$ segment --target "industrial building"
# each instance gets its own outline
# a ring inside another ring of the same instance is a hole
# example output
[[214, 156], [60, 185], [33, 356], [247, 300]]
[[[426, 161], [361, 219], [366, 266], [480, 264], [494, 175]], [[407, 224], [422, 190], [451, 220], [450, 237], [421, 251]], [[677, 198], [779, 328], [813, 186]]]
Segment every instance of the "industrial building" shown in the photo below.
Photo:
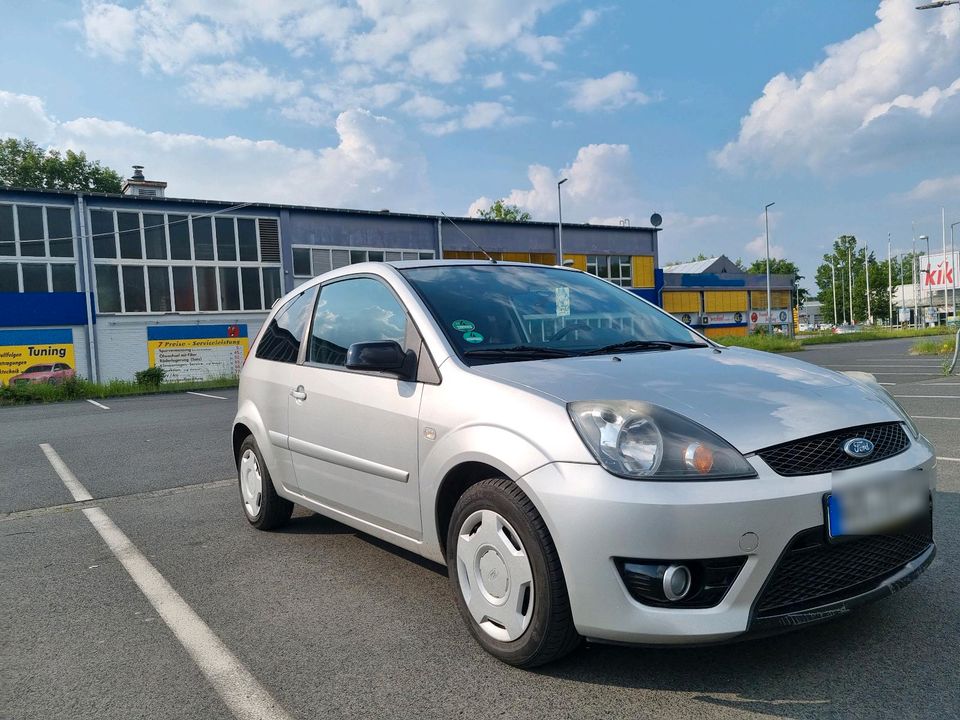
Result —
[[[119, 194], [85, 193], [0, 187], [0, 383], [5, 384], [25, 370], [54, 362], [69, 365], [78, 375], [100, 381], [132, 378], [137, 371], [159, 364], [172, 380], [235, 374], [274, 300], [305, 280], [330, 269], [368, 260], [482, 257], [466, 234], [497, 259], [555, 264], [560, 240], [557, 224], [538, 222], [514, 223], [443, 217], [385, 211], [376, 212], [249, 202], [229, 202], [167, 197], [165, 182], [148, 180], [138, 166]], [[658, 228], [563, 224], [562, 233], [564, 260], [577, 268], [604, 277], [658, 303], [663, 276], [658, 267]]]
[[[766, 274], [746, 273], [725, 255], [704, 260], [671, 265], [663, 269], [662, 306], [666, 311], [710, 337], [737, 336], [747, 335], [757, 327], [768, 325]], [[775, 332], [792, 334], [794, 326], [794, 275], [771, 274], [770, 279], [770, 304], [772, 308], [768, 322]]]

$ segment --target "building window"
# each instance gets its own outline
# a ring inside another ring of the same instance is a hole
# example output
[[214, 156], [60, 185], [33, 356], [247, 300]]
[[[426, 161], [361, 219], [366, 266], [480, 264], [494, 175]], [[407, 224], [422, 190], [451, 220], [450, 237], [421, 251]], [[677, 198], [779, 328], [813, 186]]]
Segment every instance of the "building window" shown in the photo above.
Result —
[[264, 240], [258, 229], [258, 219], [216, 215], [201, 216], [123, 211], [91, 210], [99, 312], [122, 313], [145, 312], [208, 312], [261, 311], [269, 308], [282, 293], [279, 261], [267, 264], [261, 262]]
[[608, 280], [618, 285], [626, 287], [632, 286], [632, 275], [631, 256], [617, 255], [588, 255], [586, 265], [587, 272]]
[[292, 250], [293, 256], [293, 273], [295, 277], [314, 277], [335, 269], [362, 262], [431, 259], [435, 257], [434, 252], [409, 249], [353, 249], [325, 246], [294, 246]]
[[73, 264], [51, 263], [45, 259], [74, 258], [74, 237], [72, 211], [69, 207], [25, 204], [0, 204], [0, 292], [75, 292], [77, 286], [76, 269]]

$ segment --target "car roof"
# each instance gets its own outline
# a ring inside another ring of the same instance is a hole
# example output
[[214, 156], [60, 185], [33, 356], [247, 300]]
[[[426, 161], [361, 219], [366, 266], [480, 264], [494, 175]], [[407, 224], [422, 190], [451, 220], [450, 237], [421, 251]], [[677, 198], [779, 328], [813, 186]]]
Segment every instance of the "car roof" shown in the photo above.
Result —
[[424, 267], [474, 266], [480, 265], [485, 266], [516, 266], [576, 270], [568, 266], [550, 265], [500, 260], [494, 261], [482, 259], [462, 260], [444, 260], [432, 259], [430, 260], [413, 260], [382, 262], [358, 263], [347, 267], [358, 267], [362, 265], [387, 265], [399, 269], [404, 269]]

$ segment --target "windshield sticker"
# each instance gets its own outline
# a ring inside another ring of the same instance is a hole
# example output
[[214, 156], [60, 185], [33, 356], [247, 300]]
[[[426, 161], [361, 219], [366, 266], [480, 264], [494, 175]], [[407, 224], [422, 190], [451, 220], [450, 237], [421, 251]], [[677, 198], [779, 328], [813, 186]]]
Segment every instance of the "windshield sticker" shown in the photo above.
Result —
[[555, 290], [556, 312], [556, 317], [564, 317], [570, 315], [570, 287], [557, 287]]
[[466, 332], [473, 331], [475, 327], [474, 323], [468, 320], [459, 319], [452, 322], [452, 327], [456, 330], [460, 332]]
[[484, 336], [477, 332], [469, 331], [463, 334], [463, 339], [467, 342], [475, 344], [483, 342]]

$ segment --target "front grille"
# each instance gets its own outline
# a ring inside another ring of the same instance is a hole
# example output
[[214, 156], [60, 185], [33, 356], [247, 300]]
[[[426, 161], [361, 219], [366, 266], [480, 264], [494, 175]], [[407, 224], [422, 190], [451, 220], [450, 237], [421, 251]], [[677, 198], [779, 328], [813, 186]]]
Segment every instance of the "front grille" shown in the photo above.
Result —
[[[909, 447], [909, 440], [900, 423], [892, 422], [850, 428], [809, 437], [764, 449], [756, 453], [777, 473], [784, 476], [796, 476], [828, 472], [873, 463], [901, 453]], [[874, 452], [867, 458], [851, 458], [843, 450], [844, 442], [854, 438], [865, 438], [874, 443]]]
[[933, 543], [929, 518], [923, 525], [898, 534], [867, 536], [835, 544], [826, 543], [823, 527], [812, 528], [801, 533], [793, 539], [768, 580], [756, 603], [755, 617], [760, 618], [805, 610], [857, 595], [868, 590], [881, 580], [890, 575], [925, 551]]

